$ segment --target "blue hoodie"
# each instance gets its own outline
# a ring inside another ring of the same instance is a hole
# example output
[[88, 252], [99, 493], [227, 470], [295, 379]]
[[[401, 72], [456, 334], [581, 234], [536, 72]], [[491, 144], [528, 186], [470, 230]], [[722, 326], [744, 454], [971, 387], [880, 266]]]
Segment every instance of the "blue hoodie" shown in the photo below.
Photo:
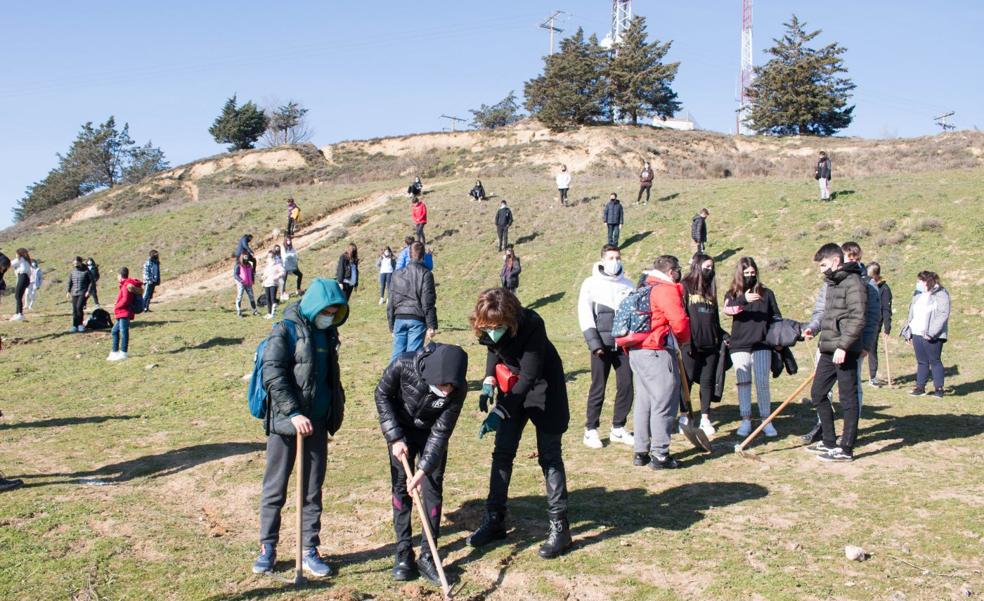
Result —
[[[331, 407], [331, 383], [327, 381], [330, 375], [329, 365], [330, 347], [335, 338], [329, 335], [329, 331], [336, 328], [346, 321], [349, 313], [347, 301], [341, 288], [334, 279], [316, 278], [307, 289], [298, 306], [298, 312], [308, 323], [313, 343], [315, 376], [315, 389], [310, 418], [314, 420], [326, 417]], [[315, 320], [319, 313], [327, 307], [336, 304], [339, 308], [331, 327], [327, 329], [319, 329], [315, 327]]]

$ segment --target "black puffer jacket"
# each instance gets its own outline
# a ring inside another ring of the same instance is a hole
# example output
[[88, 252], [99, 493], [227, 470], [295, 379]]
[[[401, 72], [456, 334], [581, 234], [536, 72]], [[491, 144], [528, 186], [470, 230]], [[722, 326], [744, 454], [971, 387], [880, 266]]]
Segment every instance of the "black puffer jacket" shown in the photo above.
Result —
[[[310, 322], [299, 312], [299, 303], [293, 303], [284, 310], [284, 319], [294, 323], [297, 341], [292, 345], [286, 327], [281, 323], [275, 324], [264, 351], [262, 368], [263, 384], [269, 394], [270, 406], [266, 427], [266, 434], [295, 435], [296, 431], [288, 416], [298, 413], [309, 416], [315, 392], [315, 374], [313, 342]], [[326, 418], [327, 431], [333, 435], [340, 427], [344, 414], [345, 394], [341, 383], [337, 349], [338, 345], [337, 328], [347, 319], [348, 311], [340, 321], [327, 330], [329, 341], [329, 380], [333, 387], [331, 393], [331, 407]]]
[[565, 375], [562, 361], [556, 349], [548, 338], [543, 320], [536, 312], [530, 309], [523, 309], [515, 336], [508, 331], [496, 344], [484, 332], [478, 342], [487, 347], [488, 351], [485, 375], [494, 377], [496, 363], [503, 362], [513, 373], [518, 375], [518, 380], [509, 394], [500, 394], [497, 402], [512, 416], [521, 409], [525, 411], [535, 425], [548, 433], [564, 433], [568, 428], [570, 417]]
[[692, 240], [696, 242], [706, 242], [707, 238], [706, 221], [702, 215], [698, 214], [692, 218], [692, 227], [691, 232]]
[[497, 211], [495, 217], [495, 225], [498, 227], [510, 227], [513, 223], [513, 216], [510, 208], [506, 206], [502, 206]]
[[387, 308], [387, 314], [390, 332], [392, 332], [396, 318], [411, 318], [424, 321], [429, 329], [437, 330], [438, 326], [436, 307], [436, 294], [433, 273], [424, 266], [422, 262], [411, 260], [404, 269], [400, 269], [393, 273], [390, 286], [390, 296]]
[[[466, 374], [468, 357], [460, 347], [443, 344], [431, 344], [415, 352], [403, 354], [387, 367], [375, 391], [375, 402], [383, 435], [390, 444], [403, 440], [407, 429], [429, 430], [427, 441], [419, 459], [418, 468], [429, 474], [441, 463], [460, 413], [467, 390]], [[430, 390], [430, 385], [455, 384], [455, 391], [446, 398], [439, 397]]]
[[860, 352], [863, 348], [862, 339], [865, 325], [868, 296], [867, 286], [861, 278], [862, 268], [856, 263], [848, 263], [843, 265], [826, 279], [827, 287], [824, 312], [821, 323], [820, 352], [832, 353], [839, 348], [849, 352]]

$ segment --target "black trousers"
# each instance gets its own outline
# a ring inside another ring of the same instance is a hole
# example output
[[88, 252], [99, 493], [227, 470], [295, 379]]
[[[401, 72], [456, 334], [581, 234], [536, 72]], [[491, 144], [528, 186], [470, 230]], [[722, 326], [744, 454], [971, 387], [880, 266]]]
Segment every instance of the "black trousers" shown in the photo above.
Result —
[[30, 279], [28, 274], [22, 273], [17, 275], [17, 279], [15, 287], [15, 314], [23, 314], [23, 301], [25, 293], [30, 283]]
[[273, 309], [278, 300], [277, 290], [276, 286], [268, 286], [264, 288], [267, 306], [268, 313], [273, 313]]
[[[412, 548], [412, 500], [406, 486], [408, 477], [400, 461], [389, 452], [394, 527], [398, 553], [404, 552]], [[433, 472], [423, 479], [420, 494], [436, 544], [439, 533], [443, 500], [443, 484], [447, 455], [446, 450]], [[404, 428], [404, 440], [408, 448], [408, 462], [412, 470], [416, 470], [416, 462], [425, 447], [430, 431], [412, 428]], [[420, 545], [422, 555], [430, 555], [426, 538], [422, 533]]]
[[[522, 408], [508, 419], [504, 420], [497, 431], [492, 458], [489, 492], [486, 504], [487, 510], [505, 513], [507, 504], [508, 492], [515, 457], [523, 431], [530, 418]], [[568, 494], [565, 468], [562, 457], [562, 433], [548, 433], [537, 427], [536, 432], [537, 439], [538, 461], [545, 479], [548, 510], [551, 517], [561, 517], [566, 514], [568, 506]]]
[[498, 248], [500, 252], [505, 250], [508, 244], [508, 226], [497, 226]]
[[616, 391], [612, 426], [618, 429], [625, 426], [633, 397], [632, 375], [628, 356], [613, 349], [605, 348], [601, 357], [592, 352], [590, 357], [591, 381], [588, 392], [585, 429], [597, 429], [600, 424], [600, 415], [602, 410], [607, 383], [613, 367], [615, 371], [616, 383]]
[[294, 235], [295, 227], [296, 223], [294, 219], [289, 217], [286, 230], [286, 237], [293, 237]]
[[83, 324], [84, 318], [84, 310], [87, 298], [82, 294], [71, 297], [73, 321], [73, 326], [77, 328], [79, 326]]
[[287, 286], [287, 276], [294, 274], [296, 277], [296, 291], [300, 291], [302, 282], [303, 274], [299, 269], [295, 269], [295, 270], [287, 272], [285, 274], [282, 287], [282, 292], [286, 292]]
[[835, 446], [836, 438], [833, 420], [833, 411], [829, 395], [836, 381], [838, 393], [843, 413], [843, 430], [840, 447], [847, 453], [852, 453], [856, 441], [859, 418], [858, 385], [859, 353], [848, 352], [842, 365], [833, 364], [832, 353], [821, 353], [816, 368], [816, 374], [811, 391], [811, 399], [819, 414], [824, 444], [829, 447]]
[[348, 284], [342, 284], [342, 286], [343, 292], [347, 300], [350, 299], [352, 294], [354, 290], [354, 287]]
[[426, 223], [417, 223], [416, 226], [416, 237], [417, 241], [421, 242], [421, 243], [426, 245], [426, 242], [424, 230]]
[[560, 199], [563, 206], [567, 206], [568, 195], [569, 189], [567, 188], [559, 188]]
[[[266, 465], [263, 481], [260, 505], [260, 543], [274, 546], [278, 543], [282, 509], [286, 501], [288, 483], [295, 464], [296, 450], [296, 436], [285, 436], [272, 434], [267, 438]], [[304, 499], [302, 509], [302, 527], [301, 540], [305, 548], [316, 548], [320, 543], [322, 504], [322, 488], [326, 475], [327, 433], [323, 420], [312, 421], [314, 428], [313, 434], [304, 439], [303, 460], [303, 481]]]
[[651, 186], [647, 185], [642, 185], [639, 190], [636, 203], [637, 204], [639, 203], [642, 197], [643, 193], [645, 193], [646, 199], [647, 204], [650, 200]]
[[688, 383], [691, 387], [696, 383], [700, 385], [700, 413], [708, 414], [713, 397], [719, 353], [715, 350], [701, 351], [693, 348], [689, 353], [683, 353], [683, 361], [685, 370], [687, 374]]

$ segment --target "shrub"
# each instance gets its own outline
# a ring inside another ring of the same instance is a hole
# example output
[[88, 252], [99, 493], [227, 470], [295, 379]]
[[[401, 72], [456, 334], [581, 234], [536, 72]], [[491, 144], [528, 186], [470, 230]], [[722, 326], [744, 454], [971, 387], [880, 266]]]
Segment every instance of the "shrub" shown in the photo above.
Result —
[[862, 226], [855, 229], [853, 233], [853, 239], [861, 239], [869, 237], [872, 234], [869, 228]]
[[363, 213], [354, 213], [347, 218], [344, 222], [343, 225], [347, 227], [352, 227], [357, 226], [361, 224], [366, 221], [366, 215]]
[[782, 256], [784, 257], [771, 258], [767, 260], [766, 265], [767, 270], [772, 271], [781, 271], [786, 270], [791, 262], [789, 258]]
[[825, 221], [820, 221], [816, 223], [815, 228], [818, 231], [822, 232], [831, 230], [835, 226], [832, 222], [824, 220]]
[[896, 226], [896, 221], [893, 219], [887, 219], [880, 222], [879, 226], [881, 230], [888, 232], [892, 231]]
[[935, 232], [943, 230], [943, 224], [941, 220], [934, 218], [925, 218], [918, 221], [915, 226], [915, 231]]

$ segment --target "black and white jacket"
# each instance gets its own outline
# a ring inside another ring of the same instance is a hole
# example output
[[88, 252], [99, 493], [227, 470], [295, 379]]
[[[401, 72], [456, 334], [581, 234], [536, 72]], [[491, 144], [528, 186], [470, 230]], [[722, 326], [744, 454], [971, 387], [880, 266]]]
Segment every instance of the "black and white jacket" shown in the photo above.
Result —
[[592, 275], [583, 282], [580, 289], [577, 308], [579, 324], [589, 349], [593, 353], [599, 349], [606, 348], [615, 349], [615, 341], [611, 333], [615, 313], [619, 304], [634, 288], [630, 279], [626, 277], [624, 270], [615, 276], [604, 273], [602, 262], [598, 262], [592, 266]]

